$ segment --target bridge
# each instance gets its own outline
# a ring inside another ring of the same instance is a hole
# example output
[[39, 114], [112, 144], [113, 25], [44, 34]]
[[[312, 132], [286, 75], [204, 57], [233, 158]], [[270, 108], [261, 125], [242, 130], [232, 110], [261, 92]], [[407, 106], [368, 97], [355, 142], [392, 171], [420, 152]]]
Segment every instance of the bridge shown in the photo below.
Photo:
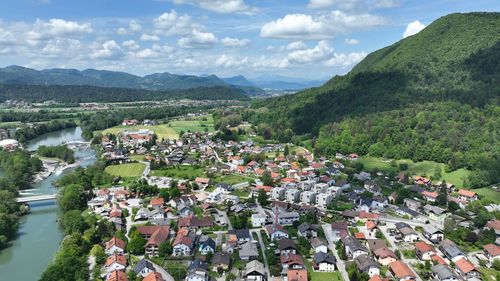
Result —
[[33, 202], [44, 201], [55, 200], [56, 196], [56, 194], [49, 194], [45, 195], [41, 195], [25, 197], [18, 197], [17, 200], [18, 203], [28, 203]]

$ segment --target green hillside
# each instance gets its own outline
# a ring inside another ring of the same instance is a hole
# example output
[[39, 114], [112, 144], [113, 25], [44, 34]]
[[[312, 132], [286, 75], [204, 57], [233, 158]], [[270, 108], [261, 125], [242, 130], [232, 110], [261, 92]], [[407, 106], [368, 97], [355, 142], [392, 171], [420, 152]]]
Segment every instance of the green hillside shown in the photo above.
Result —
[[[290, 128], [298, 135], [309, 133], [319, 135], [316, 150], [325, 154], [337, 152], [354, 152], [363, 153], [374, 152], [387, 157], [433, 160], [446, 163], [452, 161], [453, 168], [465, 167], [478, 170], [482, 162], [499, 161], [500, 136], [499, 132], [500, 114], [498, 105], [500, 94], [500, 13], [449, 14], [435, 21], [419, 33], [370, 54], [347, 75], [334, 77], [323, 86], [301, 92], [293, 96], [271, 99], [255, 104], [256, 109], [250, 120], [264, 128], [282, 128], [274, 131], [274, 137], [283, 138], [279, 134], [286, 128]], [[498, 180], [498, 172], [493, 175], [484, 176], [487, 182]]]

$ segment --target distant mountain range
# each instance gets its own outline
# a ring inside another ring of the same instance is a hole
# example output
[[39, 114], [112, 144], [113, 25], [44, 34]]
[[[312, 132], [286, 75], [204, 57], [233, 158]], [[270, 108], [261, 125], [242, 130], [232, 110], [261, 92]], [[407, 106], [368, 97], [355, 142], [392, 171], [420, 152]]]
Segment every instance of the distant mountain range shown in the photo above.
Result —
[[189, 75], [179, 75], [166, 72], [147, 75], [143, 77], [123, 72], [89, 69], [81, 71], [74, 69], [62, 69], [58, 68], [42, 70], [36, 70], [16, 65], [0, 68], [0, 84], [15, 85], [35, 85], [88, 86], [122, 88], [139, 89], [156, 91], [192, 89], [202, 87], [227, 87], [241, 90], [250, 96], [261, 96], [267, 93], [262, 89], [283, 90], [298, 90], [320, 85], [320, 82], [301, 82], [259, 80], [254, 82], [249, 80], [242, 75], [222, 79], [214, 75], [201, 76]]

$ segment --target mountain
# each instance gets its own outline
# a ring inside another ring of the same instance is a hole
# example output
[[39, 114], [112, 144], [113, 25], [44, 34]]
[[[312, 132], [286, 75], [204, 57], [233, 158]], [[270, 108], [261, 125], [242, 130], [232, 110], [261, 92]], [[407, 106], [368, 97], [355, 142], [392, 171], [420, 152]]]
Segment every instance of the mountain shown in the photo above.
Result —
[[240, 85], [226, 82], [214, 75], [205, 76], [183, 75], [179, 75], [168, 73], [156, 73], [142, 77], [127, 73], [111, 71], [90, 69], [81, 71], [74, 69], [49, 69], [38, 71], [33, 69], [17, 66], [8, 66], [10, 67], [0, 68], [0, 84], [31, 85], [56, 85], [69, 86], [84, 85], [102, 87], [108, 87], [138, 89], [161, 91], [170, 90], [181, 90], [192, 89], [202, 87], [228, 87], [242, 90], [251, 96], [260, 94], [264, 92], [253, 85]]
[[264, 89], [277, 90], [303, 90], [309, 88], [317, 87], [322, 85], [326, 82], [326, 78], [325, 80], [317, 79], [319, 80], [309, 80], [289, 77], [277, 75], [272, 75], [270, 76], [263, 76], [252, 79], [253, 83], [259, 87]]
[[241, 75], [238, 75], [238, 76], [223, 78], [221, 79], [228, 84], [233, 85], [240, 86], [257, 87], [256, 85], [245, 77]]
[[449, 164], [452, 169], [464, 167], [481, 171], [473, 175], [483, 178], [471, 180], [470, 187], [499, 180], [499, 172], [484, 172], [487, 168], [480, 163], [496, 163], [488, 166], [499, 168], [500, 156], [497, 148], [500, 147], [500, 13], [468, 13], [448, 15], [437, 20], [418, 33], [370, 54], [345, 76], [336, 76], [320, 87], [303, 91], [292, 96], [269, 99], [256, 104], [257, 109], [251, 121], [265, 128], [271, 128], [277, 138], [288, 138], [291, 133], [281, 134], [287, 127], [297, 134], [311, 133], [317, 136], [315, 149], [318, 153], [331, 155], [336, 152], [370, 154], [394, 158], [410, 158], [414, 160], [434, 160]]

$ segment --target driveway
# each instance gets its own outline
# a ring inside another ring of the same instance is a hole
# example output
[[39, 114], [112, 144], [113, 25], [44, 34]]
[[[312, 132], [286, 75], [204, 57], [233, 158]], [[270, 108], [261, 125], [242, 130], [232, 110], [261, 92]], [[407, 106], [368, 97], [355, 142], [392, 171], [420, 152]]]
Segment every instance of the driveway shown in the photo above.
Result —
[[[264, 266], [268, 277], [267, 280], [270, 280], [271, 276], [269, 268], [269, 263], [268, 265], [267, 257], [265, 252], [266, 248], [263, 242], [263, 241], [260, 230], [262, 229], [253, 229], [249, 231], [252, 232], [250, 233], [256, 233], [258, 238], [264, 261]], [[252, 235], [253, 238], [253, 234]]]
[[340, 258], [335, 247], [335, 245], [332, 238], [333, 234], [332, 233], [331, 226], [328, 224], [324, 224], [322, 225], [324, 232], [325, 236], [328, 242], [328, 246], [333, 253], [337, 261], [337, 267], [340, 272], [342, 276], [343, 280], [350, 280], [347, 273], [344, 261], [340, 259]]
[[158, 265], [149, 260], [152, 264], [155, 269], [155, 271], [161, 274], [163, 278], [164, 281], [175, 281], [175, 279], [164, 269]]
[[146, 165], [146, 166], [143, 172], [142, 178], [146, 178], [149, 174], [151, 169], [151, 165], [149, 161], [140, 161], [138, 162]]

